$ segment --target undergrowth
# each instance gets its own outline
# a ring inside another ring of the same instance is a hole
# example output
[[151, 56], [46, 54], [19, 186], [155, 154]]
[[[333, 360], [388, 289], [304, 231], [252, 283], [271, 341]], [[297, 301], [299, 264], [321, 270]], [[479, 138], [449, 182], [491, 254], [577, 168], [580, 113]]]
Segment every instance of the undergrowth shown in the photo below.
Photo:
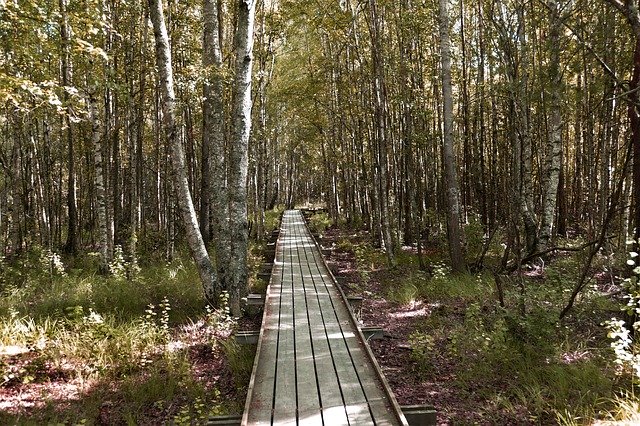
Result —
[[[596, 419], [634, 418], [627, 413], [636, 406], [637, 399], [621, 399], [619, 391], [627, 388], [616, 373], [602, 323], [615, 304], [605, 295], [597, 282], [592, 282], [583, 293], [570, 318], [561, 322], [558, 316], [583, 266], [583, 254], [560, 256], [545, 264], [524, 267], [521, 275], [502, 275], [504, 307], [500, 303], [495, 276], [489, 271], [499, 262], [500, 251], [490, 246], [483, 272], [475, 274], [452, 274], [443, 253], [431, 251], [423, 258], [428, 267], [421, 271], [416, 252], [405, 251], [398, 254], [398, 266], [394, 269], [385, 269], [382, 254], [366, 242], [342, 238], [336, 244], [336, 249], [353, 253], [358, 271], [364, 283], [372, 278], [379, 281], [387, 300], [410, 309], [421, 306], [430, 313], [417, 323], [415, 330], [408, 337], [414, 371], [421, 380], [438, 380], [443, 357], [447, 359], [445, 365], [454, 365], [454, 386], [461, 397], [479, 398], [485, 402], [477, 414], [484, 419], [492, 419], [496, 412], [506, 413], [524, 423], [543, 424], [590, 424]], [[596, 270], [611, 271], [612, 260], [602, 255], [593, 263]], [[478, 254], [486, 241], [478, 237], [471, 241], [473, 251]], [[615, 414], [623, 410], [627, 415]]]
[[[206, 309], [197, 273], [192, 264], [178, 257], [173, 262], [147, 266], [135, 274], [118, 273], [127, 269], [126, 260], [120, 259], [112, 269], [117, 272], [108, 277], [87, 273], [92, 267], [83, 268], [77, 259], [73, 269], [66, 269], [61, 258], [50, 253], [35, 251], [11, 262], [4, 261], [0, 273], [0, 393], [29, 392], [28, 386], [54, 383], [58, 386], [71, 386], [78, 394], [66, 401], [44, 390], [39, 391], [35, 406], [26, 411], [17, 407], [0, 413], [0, 424], [82, 424], [86, 423], [133, 424], [155, 422], [149, 415], [177, 424], [203, 423], [211, 415], [238, 410], [237, 402], [226, 400], [212, 383], [203, 382], [193, 370], [192, 353], [197, 350], [218, 351], [222, 357], [234, 325], [226, 310], [216, 311]], [[247, 381], [246, 374], [233, 370], [238, 388]]]

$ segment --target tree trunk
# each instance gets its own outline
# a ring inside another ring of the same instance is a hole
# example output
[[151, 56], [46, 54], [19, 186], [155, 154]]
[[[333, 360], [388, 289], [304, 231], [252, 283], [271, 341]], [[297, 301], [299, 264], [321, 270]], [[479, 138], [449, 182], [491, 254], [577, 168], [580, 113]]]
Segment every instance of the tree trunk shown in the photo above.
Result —
[[633, 149], [633, 165], [632, 169], [633, 183], [633, 208], [632, 206], [635, 245], [634, 249], [637, 251], [640, 244], [640, 115], [638, 112], [638, 105], [640, 101], [640, 97], [637, 92], [640, 87], [640, 36], [636, 40], [633, 58], [633, 69], [632, 78], [630, 82], [630, 90], [628, 112], [631, 128], [631, 134]]
[[[203, 52], [203, 63], [207, 77], [203, 86], [203, 163], [202, 198], [206, 204], [202, 206], [201, 214], [207, 214], [207, 218], [201, 217], [201, 225], [205, 219], [209, 222], [211, 236], [214, 243], [218, 278], [222, 289], [228, 289], [227, 277], [230, 255], [230, 240], [228, 228], [228, 216], [229, 208], [228, 201], [226, 163], [224, 105], [221, 44], [219, 27], [218, 0], [205, 0], [203, 5], [204, 25]], [[208, 152], [208, 165], [205, 165], [205, 148]], [[205, 172], [210, 176], [205, 183]], [[209, 195], [204, 185], [208, 186]]]
[[173, 76], [171, 62], [171, 53], [167, 30], [165, 25], [161, 0], [149, 0], [150, 15], [153, 24], [156, 50], [156, 60], [162, 101], [163, 119], [166, 136], [171, 148], [170, 152], [175, 188], [174, 188], [187, 239], [201, 279], [206, 299], [213, 305], [217, 305], [220, 294], [219, 285], [214, 267], [209, 257], [199, 229], [195, 210], [189, 188], [183, 148], [177, 136], [175, 118], [175, 95], [173, 85]]
[[562, 106], [562, 77], [560, 71], [560, 33], [562, 26], [558, 0], [550, 0], [548, 3], [550, 14], [549, 46], [550, 50], [549, 76], [550, 115], [545, 168], [546, 172], [546, 185], [544, 192], [538, 251], [545, 251], [552, 235], [557, 199], [559, 181], [561, 168], [562, 146], [562, 131], [563, 123], [561, 110]]
[[386, 98], [386, 92], [383, 63], [381, 38], [376, 1], [370, 0], [370, 32], [372, 43], [372, 56], [374, 100], [374, 125], [373, 137], [375, 141], [374, 155], [376, 160], [378, 179], [375, 180], [379, 197], [380, 231], [388, 261], [390, 266], [395, 266], [397, 262], [395, 255], [395, 250], [391, 219], [389, 193], [390, 189], [388, 155], [388, 142]]
[[638, 104], [640, 100], [638, 93], [638, 88], [640, 88], [640, 7], [638, 0], [629, 0], [624, 3], [619, 0], [606, 0], [615, 7], [624, 15], [631, 27], [635, 38], [634, 48], [632, 77], [629, 83], [628, 98], [628, 114], [630, 122], [631, 132], [631, 139], [633, 151], [633, 164], [632, 168], [633, 186], [632, 205], [635, 247], [633, 248], [637, 252], [640, 239], [640, 117]]
[[100, 120], [97, 104], [96, 93], [95, 88], [90, 88], [90, 92], [88, 98], [88, 104], [92, 126], [92, 142], [94, 154], [94, 180], [96, 199], [96, 206], [98, 230], [98, 252], [100, 257], [99, 262], [99, 273], [107, 274], [109, 268], [108, 243], [108, 235], [105, 196], [105, 192], [103, 170], [102, 143], [102, 124]]
[[532, 141], [530, 128], [528, 92], [529, 88], [529, 55], [525, 30], [524, 8], [517, 9], [518, 29], [518, 43], [521, 54], [517, 68], [513, 71], [517, 78], [514, 82], [516, 89], [515, 101], [518, 137], [521, 151], [521, 157], [515, 161], [520, 161], [521, 173], [520, 204], [520, 213], [524, 223], [527, 255], [537, 250], [538, 238], [537, 221], [535, 215], [534, 204], [532, 162]]
[[[78, 216], [77, 212], [75, 172], [75, 153], [72, 128], [70, 117], [72, 113], [71, 109], [68, 105], [69, 97], [65, 90], [63, 98], [67, 104], [67, 108], [64, 120], [66, 129], [68, 172], [67, 205], [68, 211], [68, 219], [67, 238], [64, 249], [65, 252], [75, 255], [78, 251], [77, 230], [77, 226]], [[63, 49], [61, 63], [62, 85], [66, 87], [71, 85], [70, 43], [70, 38], [68, 25], [66, 8], [67, 0], [59, 0], [60, 22], [62, 45]]]
[[439, 15], [441, 63], [441, 75], [443, 95], [444, 121], [443, 146], [448, 210], [447, 217], [447, 225], [449, 249], [453, 272], [462, 273], [466, 268], [462, 244], [462, 236], [460, 224], [460, 199], [457, 173], [453, 143], [453, 103], [451, 73], [451, 49], [449, 35], [449, 22], [447, 6], [448, 0], [439, 0]]
[[248, 241], [247, 196], [248, 148], [251, 126], [251, 92], [253, 53], [253, 35], [255, 12], [255, 0], [237, 0], [237, 24], [234, 43], [235, 47], [235, 76], [233, 90], [233, 113], [232, 139], [230, 148], [229, 187], [229, 224], [231, 243], [229, 277], [229, 292], [232, 313], [237, 317], [240, 313], [240, 299], [246, 294], [248, 277], [247, 266]]

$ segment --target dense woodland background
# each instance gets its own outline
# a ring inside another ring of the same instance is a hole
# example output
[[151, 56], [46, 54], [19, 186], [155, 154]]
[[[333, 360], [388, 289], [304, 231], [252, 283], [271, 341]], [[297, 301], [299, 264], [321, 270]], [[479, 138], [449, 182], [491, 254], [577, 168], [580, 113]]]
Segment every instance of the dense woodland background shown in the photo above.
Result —
[[[509, 234], [513, 251], [528, 254], [547, 247], [549, 236], [581, 235], [588, 241], [597, 240], [604, 227], [608, 242], [620, 247], [634, 231], [633, 164], [637, 74], [633, 7], [606, 1], [451, 2], [445, 10], [449, 21], [452, 92], [452, 157], [445, 155], [441, 52], [438, 5], [432, 3], [371, 1], [304, 4], [257, 2], [256, 8], [251, 135], [247, 182], [252, 236], [263, 237], [263, 212], [281, 203], [325, 202], [332, 218], [369, 227], [386, 245], [391, 258], [401, 245], [437, 236], [448, 209], [445, 173], [447, 161], [454, 162], [460, 225], [479, 224], [487, 237], [499, 228]], [[170, 259], [179, 232], [167, 142], [162, 129], [160, 89], [155, 70], [153, 35], [145, 3], [106, 0], [78, 2], [5, 1], [2, 10], [2, 111], [0, 241], [5, 256], [17, 255], [35, 245], [70, 254], [93, 249], [97, 245], [96, 168], [100, 167], [103, 180], [110, 258], [116, 244], [128, 252], [132, 234], [142, 243], [136, 250], [161, 251]], [[190, 191], [205, 217], [211, 195], [208, 167], [213, 158], [229, 158], [235, 7], [217, 2], [222, 63], [204, 68], [201, 2], [169, 2], [165, 10], [175, 72], [177, 135], [184, 148]], [[227, 145], [213, 152], [203, 149], [203, 83], [221, 80]], [[96, 165], [91, 123], [97, 122], [102, 165]], [[97, 117], [90, 117], [89, 98], [95, 98]]]
[[[442, 248], [449, 274], [490, 274], [492, 297], [501, 308], [509, 309], [511, 288], [517, 295], [514, 310], [523, 316], [545, 301], [527, 299], [531, 284], [523, 278], [543, 279], [546, 265], [570, 255], [574, 262], [555, 277], [564, 287], [552, 310], [555, 318], [565, 318], [594, 283], [619, 285], [631, 272], [640, 230], [640, 16], [638, 0], [444, 0], [228, 1], [224, 0], [147, 2], [116, 0], [3, 0], [0, 9], [0, 267], [14, 264], [35, 251], [48, 253], [52, 266], [62, 255], [68, 268], [87, 268], [108, 275], [114, 262], [126, 265], [129, 278], [148, 266], [173, 259], [188, 244], [195, 256], [208, 300], [217, 305], [223, 291], [230, 291], [232, 312], [240, 314], [240, 299], [248, 290], [248, 240], [262, 242], [271, 229], [268, 212], [304, 205], [324, 206], [326, 223], [366, 232], [373, 246], [383, 251], [387, 268], [399, 267], [406, 252], [414, 253], [421, 270], [437, 275], [440, 266], [429, 255]], [[174, 127], [167, 125], [169, 113], [157, 11], [164, 12], [175, 90]], [[182, 200], [192, 199], [202, 244], [206, 244], [213, 263], [201, 263]], [[630, 295], [633, 307], [637, 289], [603, 289], [610, 296]], [[624, 319], [628, 326], [634, 322], [633, 308]], [[215, 280], [207, 284], [206, 267]]]

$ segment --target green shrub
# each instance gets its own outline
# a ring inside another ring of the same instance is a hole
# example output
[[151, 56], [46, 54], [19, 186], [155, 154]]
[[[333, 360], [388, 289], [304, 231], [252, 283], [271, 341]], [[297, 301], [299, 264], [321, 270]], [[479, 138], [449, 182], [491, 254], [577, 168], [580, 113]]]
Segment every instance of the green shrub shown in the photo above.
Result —
[[433, 371], [433, 352], [435, 348], [435, 338], [431, 335], [421, 332], [414, 332], [409, 337], [409, 343], [411, 347], [411, 358], [414, 363], [414, 369], [418, 375], [422, 376]]
[[450, 275], [450, 268], [443, 263], [439, 262], [433, 265], [433, 274], [432, 278], [425, 281], [424, 285], [421, 286], [421, 294], [425, 299], [447, 302], [454, 300], [462, 302], [471, 302], [484, 299], [487, 295], [493, 294], [493, 283], [492, 278], [488, 275], [478, 275], [464, 274]]
[[279, 229], [281, 217], [284, 210], [284, 206], [280, 205], [273, 208], [275, 209], [265, 211], [265, 220], [264, 222], [265, 232], [269, 233], [275, 230]]
[[353, 253], [355, 249], [355, 246], [353, 242], [347, 238], [342, 237], [336, 242], [336, 246], [337, 250], [344, 252]]
[[316, 213], [312, 215], [309, 219], [309, 227], [312, 232], [321, 235], [325, 232], [327, 228], [331, 227], [333, 223], [332, 219], [324, 212]]

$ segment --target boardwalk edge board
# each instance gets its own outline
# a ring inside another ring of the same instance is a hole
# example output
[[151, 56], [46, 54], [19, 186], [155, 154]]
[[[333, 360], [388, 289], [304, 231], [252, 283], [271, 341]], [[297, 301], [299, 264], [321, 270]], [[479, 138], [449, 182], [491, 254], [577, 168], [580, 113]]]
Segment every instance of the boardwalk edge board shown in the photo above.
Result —
[[[247, 424], [248, 422], [249, 409], [253, 390], [255, 383], [256, 372], [258, 367], [259, 356], [262, 345], [264, 331], [264, 327], [261, 327], [259, 333], [256, 351], [254, 359], [250, 381], [248, 388], [243, 415], [242, 417], [241, 424]], [[267, 306], [271, 294], [273, 275], [271, 275], [269, 279], [264, 301], [264, 306]], [[271, 235], [277, 235], [275, 250], [277, 252], [282, 243], [281, 236], [282, 238], [283, 233], [279, 232]], [[264, 308], [262, 316], [262, 324], [264, 324], [268, 314], [268, 310]], [[281, 218], [281, 224], [282, 222], [282, 216]]]

